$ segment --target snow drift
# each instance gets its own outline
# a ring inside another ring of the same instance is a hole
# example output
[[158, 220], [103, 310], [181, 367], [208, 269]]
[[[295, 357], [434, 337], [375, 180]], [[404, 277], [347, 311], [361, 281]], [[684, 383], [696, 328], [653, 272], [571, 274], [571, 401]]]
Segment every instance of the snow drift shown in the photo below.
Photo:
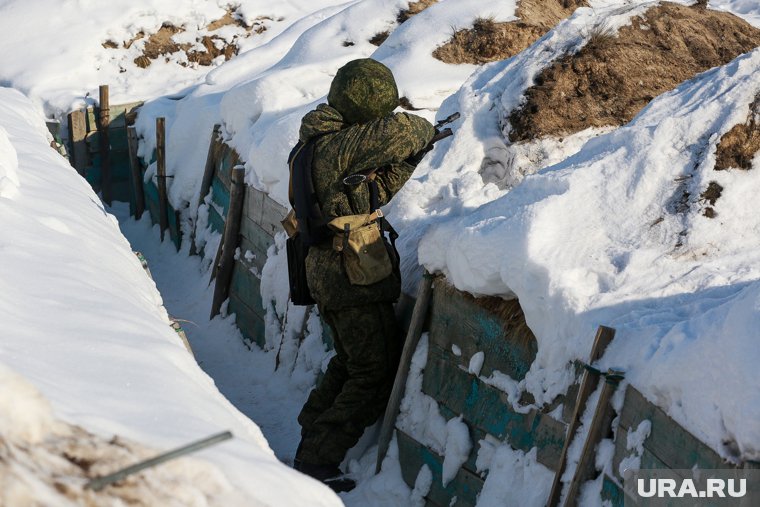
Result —
[[[0, 164], [4, 176], [14, 178], [14, 194], [4, 191], [0, 198], [3, 234], [0, 238], [0, 320], [3, 324], [0, 364], [9, 366], [26, 381], [3, 374], [0, 404], [12, 403], [13, 411], [2, 411], [2, 438], [15, 445], [55, 436], [51, 425], [57, 419], [79, 426], [107, 441], [115, 435], [161, 452], [228, 428], [237, 438], [198, 455], [203, 465], [173, 468], [178, 485], [194, 483], [208, 496], [206, 504], [198, 497], [196, 505], [340, 505], [330, 490], [279, 463], [256, 425], [239, 413], [220, 393], [182, 345], [170, 323], [157, 290], [119, 230], [116, 220], [106, 211], [84, 179], [53, 149], [40, 111], [18, 91], [0, 87]], [[0, 460], [1, 465], [33, 482], [34, 469]], [[25, 381], [41, 392], [20, 403], [13, 390], [27, 390]], [[46, 456], [54, 461], [64, 459], [51, 448]], [[83, 478], [68, 485], [81, 492]], [[131, 463], [129, 455], [121, 457], [119, 466]], [[91, 469], [103, 473], [96, 460]], [[207, 483], [195, 476], [208, 475]], [[41, 486], [33, 491], [48, 491]]]
[[[565, 390], [572, 380], [568, 362], [587, 356], [597, 324], [613, 325], [619, 332], [604, 360], [604, 367], [623, 367], [631, 383], [701, 439], [731, 459], [756, 459], [760, 454], [760, 433], [755, 425], [745, 424], [760, 417], [759, 385], [754, 371], [758, 358], [754, 341], [760, 292], [759, 247], [760, 220], [748, 204], [760, 189], [760, 160], [755, 156], [752, 171], [714, 171], [716, 147], [723, 134], [750, 117], [750, 106], [760, 92], [760, 49], [708, 72], [655, 100], [629, 125], [589, 141], [579, 153], [526, 179], [505, 195], [458, 218], [443, 221], [421, 240], [420, 259], [429, 270], [442, 270], [457, 287], [479, 294], [516, 294], [539, 343], [538, 356], [522, 388], [529, 390], [541, 405]], [[714, 181], [724, 190], [714, 204], [714, 218], [704, 215], [709, 203], [702, 195]]]

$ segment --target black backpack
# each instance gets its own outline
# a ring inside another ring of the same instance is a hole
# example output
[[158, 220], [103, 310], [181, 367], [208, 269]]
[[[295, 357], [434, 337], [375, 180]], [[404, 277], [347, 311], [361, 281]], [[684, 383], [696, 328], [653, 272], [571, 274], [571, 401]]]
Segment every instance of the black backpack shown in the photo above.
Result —
[[316, 304], [307, 285], [305, 261], [311, 246], [323, 242], [331, 237], [329, 229], [326, 224], [317, 198], [312, 178], [312, 168], [316, 137], [305, 143], [300, 142], [294, 147], [289, 156], [288, 160], [290, 171], [290, 201], [295, 213], [298, 225], [297, 233], [286, 240], [286, 244], [291, 302], [295, 305], [302, 306]]

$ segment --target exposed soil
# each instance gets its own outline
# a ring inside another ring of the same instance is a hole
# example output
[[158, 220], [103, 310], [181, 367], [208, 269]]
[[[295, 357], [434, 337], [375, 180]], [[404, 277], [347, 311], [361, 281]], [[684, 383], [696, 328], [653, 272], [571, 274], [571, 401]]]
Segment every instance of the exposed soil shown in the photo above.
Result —
[[735, 126], [722, 137], [717, 147], [715, 170], [724, 170], [732, 168], [747, 170], [752, 169], [752, 162], [755, 156], [760, 150], [760, 93], [750, 106], [750, 113], [746, 122]]
[[476, 20], [472, 28], [456, 31], [448, 42], [433, 52], [435, 58], [449, 64], [483, 64], [512, 57], [527, 48], [562, 20], [568, 17], [579, 7], [587, 5], [585, 0], [521, 0], [516, 13], [518, 21], [496, 23], [491, 19], [483, 18]]
[[400, 11], [397, 17], [398, 24], [400, 24], [406, 21], [415, 15], [421, 12], [437, 2], [439, 0], [417, 0], [417, 1], [410, 3], [407, 9]]
[[[203, 66], [210, 66], [217, 57], [224, 56], [226, 61], [237, 55], [239, 48], [237, 37], [230, 42], [214, 34], [201, 36], [195, 41], [203, 46], [204, 50], [190, 49], [197, 45], [188, 43], [179, 44], [174, 41], [174, 36], [185, 31], [183, 27], [177, 27], [169, 23], [165, 23], [156, 33], [148, 35], [141, 31], [132, 39], [123, 43], [123, 48], [128, 49], [137, 41], [147, 38], [141, 55], [134, 59], [134, 63], [141, 68], [147, 68], [154, 60], [182, 51], [186, 53], [189, 62]], [[271, 18], [263, 17], [259, 18], [250, 26], [233, 10], [228, 10], [223, 17], [210, 23], [205, 29], [211, 32], [227, 26], [235, 26], [246, 29], [247, 36], [254, 33], [261, 33], [267, 29], [263, 22]], [[111, 39], [103, 43], [103, 47], [110, 49], [117, 49], [121, 46]]]
[[700, 194], [700, 199], [710, 205], [703, 210], [703, 215], [708, 218], [714, 218], [716, 215], [715, 211], [713, 207], [721, 196], [724, 189], [721, 185], [714, 181], [711, 181], [708, 185], [707, 189]]
[[[409, 4], [408, 8], [400, 11], [397, 16], [397, 21], [399, 25], [403, 23], [409, 19], [437, 2], [439, 0], [419, 0]], [[389, 29], [374, 35], [369, 41], [372, 44], [379, 47], [389, 36], [391, 32]]]
[[525, 104], [510, 115], [511, 131], [509, 137], [512, 142], [523, 141], [549, 136], [563, 136], [591, 127], [618, 126], [628, 122], [655, 97], [676, 87], [681, 83], [710, 68], [726, 64], [738, 56], [760, 46], [760, 31], [733, 14], [669, 3], [665, 3], [651, 9], [613, 36], [603, 27], [596, 28], [589, 44], [575, 54], [565, 56], [544, 70], [535, 80], [535, 85], [527, 90]]

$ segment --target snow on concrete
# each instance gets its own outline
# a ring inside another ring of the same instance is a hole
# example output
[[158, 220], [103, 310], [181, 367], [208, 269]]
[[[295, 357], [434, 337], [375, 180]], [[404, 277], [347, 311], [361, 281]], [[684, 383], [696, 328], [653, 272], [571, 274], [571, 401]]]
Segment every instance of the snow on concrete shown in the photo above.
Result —
[[[246, 505], [340, 505], [336, 496], [326, 487], [295, 472], [277, 461], [259, 428], [221, 396], [213, 381], [203, 373], [176, 336], [155, 286], [121, 234], [115, 218], [107, 213], [89, 186], [59, 154], [49, 147], [50, 138], [39, 110], [18, 91], [0, 87], [0, 125], [5, 141], [2, 150], [3, 168], [16, 156], [18, 184], [16, 196], [0, 196], [3, 235], [0, 239], [0, 319], [3, 323], [0, 361], [33, 385], [50, 404], [55, 417], [108, 439], [116, 435], [162, 451], [229, 428], [236, 438], [196, 455], [220, 471], [228, 490], [237, 490]], [[3, 419], [12, 418], [12, 425], [23, 422], [29, 439], [46, 431], [45, 413], [29, 397], [30, 408], [19, 413], [4, 411]], [[194, 472], [188, 469], [183, 477], [189, 482]]]

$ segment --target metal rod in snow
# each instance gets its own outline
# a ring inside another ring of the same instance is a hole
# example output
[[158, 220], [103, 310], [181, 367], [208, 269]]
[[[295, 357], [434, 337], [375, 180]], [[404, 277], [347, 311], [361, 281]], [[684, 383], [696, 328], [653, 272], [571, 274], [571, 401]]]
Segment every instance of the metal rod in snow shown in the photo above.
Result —
[[122, 480], [128, 476], [143, 470], [177, 458], [200, 450], [232, 438], [233, 436], [230, 431], [226, 431], [159, 455], [155, 457], [135, 464], [113, 473], [102, 477], [98, 477], [91, 480], [85, 485], [85, 489], [91, 489], [95, 491], [99, 491], [109, 485]]

